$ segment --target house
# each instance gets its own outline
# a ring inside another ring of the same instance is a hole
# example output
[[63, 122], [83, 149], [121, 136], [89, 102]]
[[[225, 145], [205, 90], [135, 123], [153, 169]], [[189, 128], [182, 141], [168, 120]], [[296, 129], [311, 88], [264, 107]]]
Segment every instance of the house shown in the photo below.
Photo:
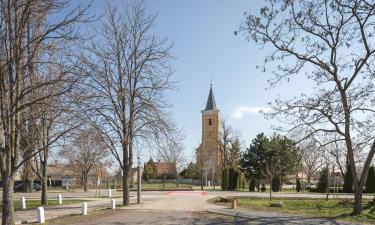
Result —
[[158, 161], [153, 164], [155, 164], [157, 177], [161, 177], [163, 175], [167, 175], [167, 174], [171, 175], [172, 173], [174, 176], [174, 164], [169, 162], [160, 162], [160, 160], [158, 160]]
[[[81, 187], [82, 185], [81, 178], [81, 174], [75, 169], [75, 165], [60, 163], [57, 159], [53, 164], [47, 165], [47, 169], [48, 185], [55, 187]], [[110, 177], [108, 172], [104, 166], [100, 166], [91, 170], [88, 176], [88, 187], [93, 189], [97, 185], [101, 186], [105, 183], [110, 181]]]

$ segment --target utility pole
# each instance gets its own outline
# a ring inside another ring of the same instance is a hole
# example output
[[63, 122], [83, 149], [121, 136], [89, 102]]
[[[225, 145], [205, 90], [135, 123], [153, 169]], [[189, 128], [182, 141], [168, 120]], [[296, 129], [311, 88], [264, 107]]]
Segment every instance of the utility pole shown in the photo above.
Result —
[[138, 161], [137, 176], [137, 204], [141, 204], [141, 173], [140, 175], [141, 170], [140, 167], [141, 169], [141, 164], [140, 157], [137, 157]]

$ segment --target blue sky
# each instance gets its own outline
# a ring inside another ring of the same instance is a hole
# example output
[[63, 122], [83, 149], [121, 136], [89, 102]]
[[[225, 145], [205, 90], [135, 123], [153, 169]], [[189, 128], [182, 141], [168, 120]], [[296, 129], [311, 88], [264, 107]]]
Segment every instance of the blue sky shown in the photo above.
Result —
[[[264, 73], [255, 66], [260, 65], [267, 53], [267, 49], [261, 49], [252, 42], [247, 42], [244, 35], [235, 36], [234, 32], [244, 19], [244, 12], [258, 12], [260, 7], [264, 4], [264, 0], [238, 0], [234, 1], [214, 0], [191, 0], [187, 1], [167, 0], [145, 0], [148, 13], [158, 13], [154, 30], [157, 35], [162, 38], [167, 38], [175, 43], [172, 53], [176, 58], [171, 64], [175, 70], [174, 79], [178, 81], [179, 90], [167, 93], [172, 106], [172, 111], [178, 124], [184, 131], [186, 135], [186, 156], [189, 161], [194, 159], [194, 152], [201, 140], [201, 111], [205, 106], [208, 95], [210, 82], [212, 79], [216, 103], [221, 112], [222, 117], [227, 117], [232, 126], [240, 131], [247, 147], [253, 137], [259, 132], [272, 133], [271, 125], [277, 125], [276, 121], [265, 120], [258, 112], [258, 108], [267, 107], [267, 103], [274, 100], [276, 96], [290, 96], [302, 90], [304, 82], [296, 82], [275, 88], [271, 90], [264, 90], [267, 86], [267, 81], [271, 76], [271, 70]], [[96, 0], [94, 4], [96, 15], [104, 13], [104, 1]], [[121, 5], [121, 0], [111, 2], [111, 3]], [[141, 153], [148, 159], [148, 151]]]

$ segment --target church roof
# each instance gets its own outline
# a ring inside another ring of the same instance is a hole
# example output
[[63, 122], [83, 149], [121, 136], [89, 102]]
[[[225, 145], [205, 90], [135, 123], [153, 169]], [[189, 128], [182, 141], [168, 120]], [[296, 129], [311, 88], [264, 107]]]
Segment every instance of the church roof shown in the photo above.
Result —
[[215, 100], [213, 92], [212, 85], [211, 85], [209, 94], [205, 110], [215, 110], [217, 109]]

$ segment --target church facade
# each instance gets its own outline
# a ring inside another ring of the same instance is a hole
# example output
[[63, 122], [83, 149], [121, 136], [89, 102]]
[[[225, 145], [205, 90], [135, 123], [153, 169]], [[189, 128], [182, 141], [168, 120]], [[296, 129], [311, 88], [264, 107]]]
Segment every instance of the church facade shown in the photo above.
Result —
[[220, 146], [220, 112], [217, 108], [213, 92], [212, 85], [211, 85], [205, 109], [201, 111], [202, 135], [201, 144], [196, 150], [197, 163], [203, 170], [205, 174], [206, 178], [213, 179], [219, 177], [218, 175], [221, 174], [221, 169], [223, 161], [223, 155]]

